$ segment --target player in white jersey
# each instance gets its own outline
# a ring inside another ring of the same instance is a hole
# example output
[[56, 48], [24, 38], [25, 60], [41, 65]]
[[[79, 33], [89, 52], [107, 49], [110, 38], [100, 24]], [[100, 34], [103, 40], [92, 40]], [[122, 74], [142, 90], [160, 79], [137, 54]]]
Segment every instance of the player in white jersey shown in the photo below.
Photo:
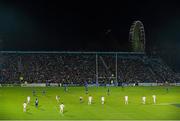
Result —
[[103, 95], [101, 98], [101, 102], [103, 105], [105, 101], [105, 97]]
[[156, 103], [156, 95], [152, 95], [153, 101], [155, 105]]
[[125, 96], [125, 104], [128, 104], [128, 96]]
[[64, 107], [65, 107], [63, 103], [61, 103], [60, 106], [60, 112], [62, 115], [64, 111]]
[[89, 106], [92, 102], [92, 96], [89, 96], [88, 99], [88, 104]]
[[142, 98], [142, 103], [145, 104], [146, 102], [146, 97], [144, 95]]
[[26, 109], [27, 105], [24, 101], [23, 106], [23, 112], [26, 112]]
[[30, 96], [28, 96], [27, 99], [27, 104], [31, 103], [30, 102]]
[[58, 103], [60, 99], [60, 97], [56, 95], [56, 99]]

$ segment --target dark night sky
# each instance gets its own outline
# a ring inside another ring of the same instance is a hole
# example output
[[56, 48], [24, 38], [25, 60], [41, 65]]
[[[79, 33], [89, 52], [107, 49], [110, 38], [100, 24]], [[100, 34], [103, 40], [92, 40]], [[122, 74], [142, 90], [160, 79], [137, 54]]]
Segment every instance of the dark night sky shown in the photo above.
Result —
[[[156, 46], [156, 48], [170, 48], [177, 49], [179, 44], [180, 22], [180, 8], [178, 2], [154, 1], [150, 0], [148, 1], [144, 0], [144, 1], [131, 0], [124, 2], [120, 1], [115, 3], [111, 2], [74, 2], [59, 2], [51, 0], [47, 1], [43, 0], [18, 0], [14, 1], [2, 0], [0, 2], [0, 39], [3, 40], [3, 50], [45, 50], [82, 51], [128, 51], [129, 44], [128, 39], [129, 30], [131, 25], [134, 20], [141, 20], [144, 24], [146, 33], [147, 47], [151, 47]], [[112, 30], [109, 34], [105, 34], [108, 29]]]

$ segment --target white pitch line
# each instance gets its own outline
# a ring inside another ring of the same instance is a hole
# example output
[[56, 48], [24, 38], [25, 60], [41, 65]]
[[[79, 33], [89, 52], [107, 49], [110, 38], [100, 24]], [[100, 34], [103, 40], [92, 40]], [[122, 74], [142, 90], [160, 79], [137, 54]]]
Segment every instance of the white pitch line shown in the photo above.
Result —
[[180, 103], [160, 103], [158, 104], [154, 104], [157, 105], [169, 105], [176, 104], [180, 104]]
[[122, 114], [136, 114], [134, 113], [109, 113], [112, 114], [119, 114], [117, 115]]

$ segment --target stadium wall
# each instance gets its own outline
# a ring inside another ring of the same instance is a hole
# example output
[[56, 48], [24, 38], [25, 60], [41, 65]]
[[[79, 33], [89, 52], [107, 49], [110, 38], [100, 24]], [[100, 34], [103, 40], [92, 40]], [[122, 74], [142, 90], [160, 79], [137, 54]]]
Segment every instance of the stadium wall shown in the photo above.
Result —
[[[137, 85], [142, 86], [164, 86], [166, 84], [162, 83], [140, 83]], [[172, 86], [180, 86], [180, 83], [170, 83], [167, 85]]]
[[[46, 83], [34, 83], [30, 84], [0, 84], [0, 87], [63, 87], [66, 86], [58, 83], [51, 83], [47, 85]], [[164, 86], [164, 83], [139, 83], [138, 86]], [[88, 87], [101, 86], [106, 86], [111, 87], [116, 86], [118, 85], [111, 84], [110, 86], [109, 84], [103, 85], [92, 84], [88, 84]], [[169, 83], [168, 86], [180, 86], [180, 83]], [[130, 84], [125, 84], [122, 86], [137, 86], [133, 83], [128, 83]], [[69, 84], [67, 86], [73, 87], [77, 86], [81, 86], [78, 84]]]

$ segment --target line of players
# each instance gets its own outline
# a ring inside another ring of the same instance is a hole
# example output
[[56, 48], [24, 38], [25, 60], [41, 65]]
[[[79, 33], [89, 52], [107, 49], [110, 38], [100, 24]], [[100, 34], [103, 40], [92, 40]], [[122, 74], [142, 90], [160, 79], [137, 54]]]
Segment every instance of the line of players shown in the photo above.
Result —
[[[88, 105], [92, 104], [92, 97], [91, 94], [88, 98]], [[144, 95], [142, 98], [142, 104], [146, 104], [146, 98]], [[125, 105], [126, 104], [128, 104], [128, 96], [124, 96]], [[155, 103], [156, 105], [156, 95], [152, 95], [154, 105]], [[101, 98], [101, 104], [104, 104], [105, 100], [105, 98], [103, 95]], [[83, 97], [80, 97], [80, 101], [82, 104], [83, 101]]]
[[[91, 105], [92, 103], [93, 96], [92, 98], [91, 94], [88, 98], [88, 105]], [[64, 109], [64, 107], [65, 107], [63, 103], [61, 103], [60, 106], [60, 113], [63, 113]], [[105, 102], [105, 98], [103, 95], [101, 98], [101, 104], [103, 105]], [[142, 104], [146, 104], [146, 98], [144, 95], [142, 98]], [[155, 103], [156, 105], [156, 95], [152, 95], [154, 105]], [[128, 96], [126, 96], [124, 97], [125, 103], [126, 104], [128, 104]], [[81, 104], [83, 102], [83, 98], [81, 95], [79, 99], [80, 101]], [[60, 97], [58, 96], [56, 96], [56, 99], [59, 104]]]
[[[28, 96], [27, 99], [27, 103], [25, 101], [23, 104], [23, 112], [26, 112], [26, 108], [28, 103], [29, 105], [30, 101], [30, 96]], [[63, 114], [65, 105], [64, 106], [63, 101], [59, 106], [60, 109], [60, 113]], [[91, 94], [88, 98], [88, 105], [91, 105], [92, 103], [93, 96], [92, 98]], [[105, 98], [103, 95], [101, 98], [101, 104], [103, 105], [105, 102]], [[142, 98], [142, 104], [145, 104], [146, 102], [146, 98], [144, 95]], [[152, 95], [154, 105], [155, 103], [156, 105], [156, 95]], [[128, 104], [128, 96], [125, 96], [124, 98], [125, 104]], [[39, 103], [38, 99], [36, 97], [35, 103], [36, 109], [38, 107], [38, 103]], [[83, 98], [81, 95], [79, 99], [80, 101], [81, 104], [83, 102]], [[56, 96], [56, 99], [59, 104], [60, 98], [59, 96], [58, 96]]]

